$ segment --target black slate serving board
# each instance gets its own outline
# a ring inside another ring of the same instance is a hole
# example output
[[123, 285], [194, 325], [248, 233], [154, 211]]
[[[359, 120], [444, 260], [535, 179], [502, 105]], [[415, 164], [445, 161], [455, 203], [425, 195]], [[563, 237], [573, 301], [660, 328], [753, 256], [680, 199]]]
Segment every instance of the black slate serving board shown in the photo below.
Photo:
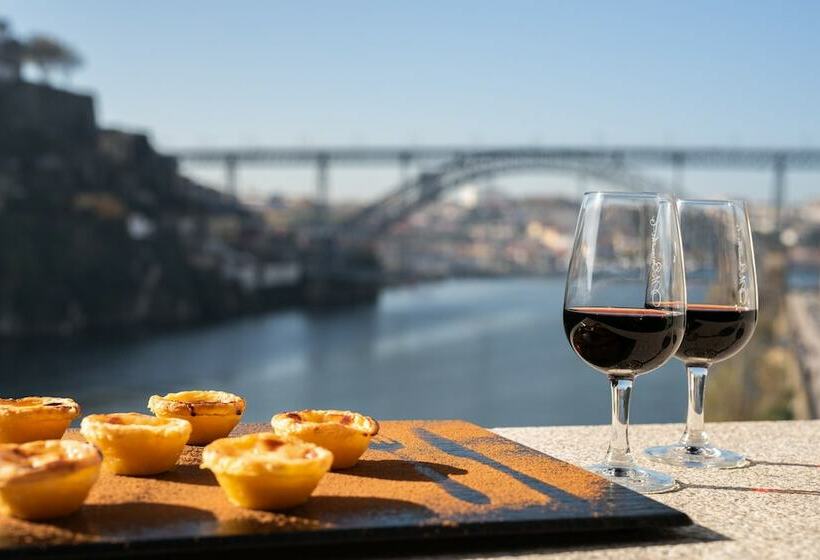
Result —
[[[136, 555], [180, 556], [190, 554], [202, 557], [240, 551], [303, 549], [333, 551], [346, 544], [361, 554], [396, 552], [400, 543], [425, 543], [428, 550], [437, 543], [476, 542], [477, 538], [525, 537], [544, 543], [570, 533], [595, 533], [599, 539], [613, 531], [690, 525], [690, 519], [683, 513], [570, 465], [463, 421], [412, 421], [387, 421], [356, 468], [327, 474], [308, 503], [284, 513], [254, 512], [229, 505], [211, 473], [198, 468], [202, 448], [187, 447], [175, 471], [152, 477], [122, 477], [103, 473], [82, 510], [64, 519], [36, 523], [0, 518], [0, 557], [70, 557], [87, 558]], [[236, 432], [263, 431], [267, 425], [242, 425]], [[65, 437], [80, 437], [74, 431]]]

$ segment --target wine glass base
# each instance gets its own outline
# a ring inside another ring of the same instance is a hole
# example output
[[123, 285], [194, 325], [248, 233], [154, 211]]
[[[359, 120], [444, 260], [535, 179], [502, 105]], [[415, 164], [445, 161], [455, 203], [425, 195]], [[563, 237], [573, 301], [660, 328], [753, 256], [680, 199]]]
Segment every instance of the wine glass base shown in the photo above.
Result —
[[638, 467], [617, 467], [606, 464], [597, 464], [586, 467], [587, 470], [602, 476], [613, 482], [643, 494], [653, 494], [671, 491], [677, 489], [677, 483], [674, 478], [663, 473]]
[[647, 448], [643, 453], [651, 460], [669, 465], [691, 468], [729, 469], [743, 467], [749, 463], [743, 455], [730, 451], [709, 446], [703, 447], [693, 447], [676, 444], [665, 446], [658, 446]]

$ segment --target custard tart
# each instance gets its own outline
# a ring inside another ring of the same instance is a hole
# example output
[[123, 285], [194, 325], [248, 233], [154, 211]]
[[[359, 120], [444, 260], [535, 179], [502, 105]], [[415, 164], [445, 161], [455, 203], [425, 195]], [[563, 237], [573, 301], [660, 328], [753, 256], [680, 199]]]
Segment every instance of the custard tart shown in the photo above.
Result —
[[72, 420], [80, 414], [80, 406], [70, 398], [40, 397], [33, 396], [15, 399], [0, 399], [0, 443], [22, 443], [30, 441], [52, 439], [60, 439]]
[[379, 432], [379, 424], [373, 418], [349, 411], [329, 410], [301, 410], [303, 411], [281, 413], [274, 416], [271, 421], [274, 433], [285, 436], [294, 437], [313, 443], [331, 451], [334, 458], [332, 469], [342, 469], [354, 466], [369, 445], [371, 438]]
[[191, 433], [191, 424], [185, 420], [174, 418], [160, 418], [138, 413], [91, 414], [81, 421], [81, 434], [100, 449], [103, 455], [103, 467], [114, 474], [133, 475], [146, 475], [155, 474], [169, 470], [174, 467]]
[[191, 423], [192, 430], [188, 443], [192, 445], [203, 445], [220, 438], [226, 437], [239, 422], [245, 409], [245, 402], [243, 398], [230, 393], [219, 391], [205, 391], [198, 390], [169, 393], [164, 396], [154, 395], [149, 399], [148, 407], [157, 417], [170, 418], [181, 418]]
[[0, 444], [0, 514], [33, 520], [58, 517], [70, 514], [81, 507], [99, 474], [101, 461], [100, 452], [93, 446], [84, 442], [69, 440], [47, 440], [16, 444]]
[[331, 465], [333, 457], [331, 452], [313, 444], [268, 433], [257, 433], [234, 438], [219, 439], [204, 448], [201, 468], [212, 470], [231, 503], [241, 507], [263, 510], [277, 510], [289, 508], [304, 503], [309, 497]]

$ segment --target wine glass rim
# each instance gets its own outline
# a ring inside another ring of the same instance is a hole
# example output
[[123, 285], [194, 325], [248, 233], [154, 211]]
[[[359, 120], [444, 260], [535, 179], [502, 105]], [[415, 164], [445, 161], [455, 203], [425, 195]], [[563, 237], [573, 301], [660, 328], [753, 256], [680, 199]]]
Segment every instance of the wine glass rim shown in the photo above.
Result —
[[594, 196], [619, 197], [632, 198], [667, 198], [672, 199], [674, 195], [668, 193], [656, 192], [643, 192], [621, 191], [586, 191], [583, 197]]
[[725, 205], [730, 206], [740, 206], [745, 207], [747, 203], [743, 200], [735, 199], [705, 199], [683, 198], [678, 198], [678, 204], [689, 204], [704, 205], [721, 206]]

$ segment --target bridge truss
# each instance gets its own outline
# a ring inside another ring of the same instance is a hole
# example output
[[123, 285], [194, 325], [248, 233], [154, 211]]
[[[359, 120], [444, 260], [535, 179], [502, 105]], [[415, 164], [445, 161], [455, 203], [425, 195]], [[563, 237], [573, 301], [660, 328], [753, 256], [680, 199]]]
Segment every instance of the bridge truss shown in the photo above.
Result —
[[558, 159], [537, 154], [510, 154], [502, 157], [493, 153], [486, 153], [460, 157], [405, 181], [397, 188], [348, 219], [338, 229], [338, 235], [349, 238], [366, 239], [379, 235], [414, 212], [437, 199], [446, 192], [466, 183], [500, 174], [538, 170], [543, 170], [573, 174], [597, 179], [610, 184], [619, 189], [638, 191], [665, 191], [670, 190], [666, 184], [631, 171], [617, 162], [577, 161]]
[[378, 233], [455, 186], [474, 179], [509, 172], [543, 169], [596, 177], [617, 187], [638, 190], [664, 190], [668, 187], [635, 172], [636, 168], [673, 168], [681, 177], [684, 169], [740, 169], [764, 171], [770, 170], [773, 174], [773, 202], [777, 209], [778, 224], [785, 195], [787, 169], [820, 170], [820, 149], [699, 147], [685, 148], [627, 147], [594, 148], [560, 147], [547, 148], [521, 146], [496, 148], [444, 147], [396, 147], [276, 148], [199, 149], [179, 150], [174, 154], [181, 162], [224, 165], [227, 191], [235, 195], [238, 165], [315, 166], [316, 172], [318, 219], [326, 215], [329, 186], [329, 170], [331, 166], [398, 164], [403, 171], [412, 163], [422, 164], [427, 170], [401, 184], [387, 195], [365, 209], [343, 225], [342, 231], [355, 236], [366, 236]]

